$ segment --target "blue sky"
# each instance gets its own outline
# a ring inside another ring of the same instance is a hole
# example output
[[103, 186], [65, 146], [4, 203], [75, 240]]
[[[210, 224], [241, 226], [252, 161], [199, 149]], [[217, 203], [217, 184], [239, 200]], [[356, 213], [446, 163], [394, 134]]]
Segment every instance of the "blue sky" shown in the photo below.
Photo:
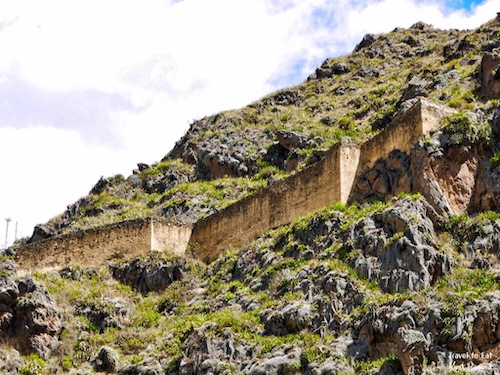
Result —
[[480, 1], [468, 0], [451, 0], [449, 1], [448, 2], [449, 6], [454, 9], [463, 9], [470, 10], [472, 6], [482, 3]]
[[398, 27], [407, 27], [420, 20], [442, 28], [473, 28], [495, 17], [500, 8], [498, 0], [471, 1], [429, 0], [247, 0], [150, 0], [143, 2], [136, 0], [77, 0], [70, 2], [62, 0], [0, 2], [0, 169], [2, 176], [0, 191], [0, 248], [5, 237], [3, 218], [12, 217], [11, 228], [18, 222], [18, 234], [29, 237], [35, 224], [45, 222], [89, 191], [100, 176], [130, 175], [137, 162], [151, 163], [161, 159], [184, 133], [192, 120], [224, 110], [241, 107], [275, 90], [302, 82], [326, 58], [349, 53], [366, 33], [386, 32]]

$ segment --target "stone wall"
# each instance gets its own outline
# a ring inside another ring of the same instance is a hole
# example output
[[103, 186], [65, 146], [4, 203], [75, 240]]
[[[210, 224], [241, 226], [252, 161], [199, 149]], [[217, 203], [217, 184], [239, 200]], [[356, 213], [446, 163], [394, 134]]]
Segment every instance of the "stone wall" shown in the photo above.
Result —
[[151, 220], [151, 251], [165, 251], [172, 254], [179, 255], [184, 255], [190, 239], [192, 230], [191, 226], [181, 226], [158, 220]]
[[107, 261], [146, 255], [149, 251], [169, 249], [173, 252], [179, 254], [184, 252], [191, 233], [191, 228], [176, 226], [155, 220], [147, 219], [131, 220], [50, 238], [23, 246], [16, 251], [18, 268], [23, 270], [57, 267], [63, 267], [69, 265], [98, 266]]
[[17, 251], [19, 269], [55, 267], [76, 264], [95, 266], [109, 260], [145, 255], [152, 250], [163, 250], [180, 255], [187, 253], [207, 262], [213, 261], [221, 254], [232, 248], [237, 249], [269, 230], [291, 222], [298, 217], [323, 208], [335, 202], [348, 203], [355, 179], [381, 158], [385, 158], [391, 151], [397, 149], [407, 152], [421, 139], [438, 129], [442, 118], [453, 112], [449, 109], [422, 98], [379, 134], [360, 147], [347, 140], [333, 146], [325, 155], [324, 159], [300, 171], [288, 178], [271, 184], [266, 188], [233, 204], [218, 212], [195, 223], [193, 227], [182, 227], [151, 219], [134, 220], [67, 235], [59, 236], [25, 246]]
[[431, 102], [422, 97], [410, 109], [400, 116], [379, 134], [359, 147], [345, 140], [335, 145], [328, 151], [323, 160], [264, 190], [234, 204], [219, 212], [196, 223], [193, 229], [190, 246], [194, 255], [207, 262], [215, 260], [220, 254], [233, 248], [237, 249], [266, 231], [291, 222], [298, 217], [323, 208], [335, 202], [347, 203], [356, 177], [371, 167], [379, 159], [387, 157], [390, 152], [396, 149], [407, 152], [420, 140], [439, 128], [441, 120], [452, 113], [451, 109]]
[[424, 98], [420, 98], [411, 108], [398, 117], [386, 128], [380, 133], [366, 142], [361, 147], [361, 153], [358, 170], [358, 174], [372, 167], [378, 159], [386, 158], [392, 150], [399, 150], [405, 152], [409, 152], [414, 145], [421, 139], [427, 136], [431, 133], [439, 129], [440, 123], [443, 118], [452, 114], [453, 110], [447, 107], [436, 104]]
[[273, 228], [289, 223], [298, 217], [327, 206], [337, 201], [346, 202], [353, 184], [359, 157], [359, 147], [349, 141], [345, 140], [330, 149], [326, 154], [324, 159], [285, 179], [277, 182], [251, 196], [241, 200], [221, 211], [197, 222], [194, 226], [190, 243], [191, 250], [196, 257], [207, 262], [214, 260], [222, 253], [232, 248], [238, 248], [259, 235]]

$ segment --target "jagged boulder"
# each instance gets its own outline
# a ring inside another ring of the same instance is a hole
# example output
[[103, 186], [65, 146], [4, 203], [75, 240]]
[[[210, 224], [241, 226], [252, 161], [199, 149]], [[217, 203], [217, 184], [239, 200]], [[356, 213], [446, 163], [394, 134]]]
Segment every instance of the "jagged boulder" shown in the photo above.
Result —
[[400, 327], [397, 332], [398, 334], [398, 348], [399, 350], [398, 355], [405, 375], [421, 375], [423, 372], [423, 366], [425, 355], [430, 343], [423, 334], [422, 332], [416, 330]]
[[118, 374], [123, 375], [161, 375], [165, 374], [165, 373], [158, 361], [151, 357], [149, 357], [136, 364], [127, 365], [121, 368], [118, 372]]
[[492, 140], [493, 147], [496, 151], [500, 149], [500, 107], [496, 107], [493, 113], [491, 122]]
[[276, 94], [272, 97], [264, 101], [265, 105], [279, 105], [286, 106], [293, 105], [297, 106], [301, 105], [304, 101], [305, 97], [297, 91], [286, 90], [280, 92]]
[[29, 240], [28, 239], [28, 243], [31, 243], [43, 240], [52, 237], [54, 234], [47, 226], [39, 224], [34, 227], [33, 233]]
[[111, 264], [111, 269], [113, 277], [131, 286], [142, 293], [146, 294], [151, 291], [159, 291], [163, 290], [175, 281], [183, 279], [185, 271], [190, 267], [186, 259], [179, 257], [173, 257], [170, 259], [159, 259], [155, 260], [155, 258], [145, 259], [137, 258], [131, 261], [120, 264]]
[[98, 195], [103, 192], [108, 188], [109, 184], [109, 180], [101, 176], [97, 183], [94, 186], [90, 191], [90, 194]]
[[88, 318], [89, 320], [101, 333], [110, 328], [122, 329], [128, 322], [128, 317], [130, 316], [131, 306], [127, 300], [122, 298], [107, 298], [107, 297], [100, 300], [81, 301], [76, 304], [75, 309], [76, 315], [84, 316]]
[[301, 360], [302, 350], [296, 346], [278, 353], [274, 353], [273, 357], [265, 360], [260, 363], [250, 365], [246, 372], [250, 375], [268, 375], [291, 374], [299, 372], [301, 365]]
[[264, 310], [261, 314], [261, 320], [263, 321], [265, 334], [280, 336], [297, 333], [312, 326], [314, 316], [316, 315], [314, 307], [307, 303], [294, 303], [285, 305], [278, 309]]
[[[0, 340], [6, 343], [13, 343], [17, 349], [24, 353], [36, 352], [40, 357], [47, 359], [51, 356], [57, 345], [59, 335], [62, 329], [62, 317], [51, 295], [40, 286], [32, 278], [15, 279], [15, 263], [11, 260], [5, 259], [0, 262]], [[18, 361], [9, 361], [5, 362], [9, 369], [14, 368]]]
[[15, 316], [9, 329], [9, 336], [14, 338], [19, 344], [19, 349], [23, 352], [36, 352], [41, 358], [48, 359], [56, 348], [63, 325], [62, 316], [52, 296], [31, 278], [25, 278], [17, 281], [19, 292], [15, 312]]
[[249, 345], [241, 345], [235, 338], [230, 329], [227, 329], [222, 332], [213, 334], [213, 325], [207, 324], [186, 337], [184, 354], [178, 361], [171, 374], [201, 374], [222, 373], [233, 364], [239, 372], [244, 372], [240, 369], [247, 361], [255, 355], [255, 348]]
[[482, 85], [481, 86], [481, 90], [484, 95], [489, 99], [494, 99], [500, 97], [500, 60], [499, 56], [488, 53], [483, 56], [481, 63], [481, 68], [480, 72]]
[[13, 322], [15, 311], [17, 304], [17, 299], [19, 295], [19, 289], [14, 277], [16, 270], [15, 263], [11, 260], [5, 259], [0, 262], [0, 338], [5, 338], [6, 332]]
[[278, 131], [276, 134], [279, 144], [284, 148], [290, 151], [291, 150], [318, 146], [313, 140], [311, 140], [309, 136], [293, 131]]
[[21, 369], [24, 364], [20, 354], [17, 350], [4, 347], [0, 348], [0, 373], [3, 375], [16, 375], [20, 374]]
[[100, 349], [96, 357], [93, 362], [94, 370], [101, 372], [114, 372], [118, 369], [119, 363], [119, 356], [116, 350], [106, 346], [100, 347]]
[[366, 34], [362, 39], [360, 43], [355, 47], [354, 52], [357, 52], [371, 45], [375, 42], [376, 39], [375, 35], [371, 34]]
[[357, 272], [369, 280], [377, 282], [383, 290], [390, 293], [417, 290], [430, 286], [438, 277], [447, 273], [450, 269], [450, 260], [446, 255], [439, 252], [435, 240], [435, 227], [431, 217], [438, 218], [432, 207], [423, 199], [412, 200], [409, 196], [398, 200], [390, 207], [382, 211], [370, 215], [353, 226], [347, 233], [345, 240], [346, 250], [352, 252], [348, 262]]

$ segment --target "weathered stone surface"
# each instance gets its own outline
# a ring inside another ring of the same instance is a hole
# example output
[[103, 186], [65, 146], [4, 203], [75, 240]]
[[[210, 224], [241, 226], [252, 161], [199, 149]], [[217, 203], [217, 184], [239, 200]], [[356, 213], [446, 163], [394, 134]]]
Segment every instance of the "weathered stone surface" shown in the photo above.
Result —
[[423, 372], [423, 365], [425, 354], [430, 344], [422, 332], [411, 329], [407, 329], [400, 327], [397, 332], [398, 334], [398, 342], [399, 350], [398, 355], [405, 375], [421, 375]]
[[281, 307], [280, 309], [263, 311], [261, 315], [261, 320], [263, 321], [265, 333], [271, 335], [281, 336], [299, 332], [312, 326], [314, 314], [314, 309], [310, 304], [304, 303], [298, 304], [289, 304]]
[[403, 92], [402, 96], [400, 100], [401, 102], [421, 96], [427, 97], [429, 93], [426, 88], [429, 83], [427, 81], [414, 77], [409, 81], [407, 88]]
[[14, 312], [14, 317], [8, 331], [8, 337], [15, 337], [16, 341], [20, 343], [19, 349], [23, 352], [35, 352], [42, 358], [46, 359], [50, 358], [57, 345], [59, 336], [63, 326], [61, 314], [52, 296], [40, 286], [32, 278], [25, 278], [17, 281], [19, 293], [19, 297]]
[[265, 105], [280, 105], [285, 106], [292, 105], [297, 106], [301, 105], [304, 101], [305, 97], [297, 91], [286, 90], [278, 93], [269, 99], [265, 101]]
[[302, 352], [300, 348], [292, 348], [281, 355], [278, 355], [266, 360], [259, 364], [254, 365], [249, 368], [247, 373], [250, 375], [269, 375], [292, 374], [297, 373], [301, 366], [300, 357]]
[[450, 268], [450, 260], [443, 254], [439, 253], [434, 239], [435, 235], [434, 224], [427, 213], [434, 210], [424, 200], [414, 200], [407, 197], [397, 201], [393, 206], [379, 213], [374, 214], [359, 222], [351, 229], [345, 242], [349, 244], [346, 248], [350, 250], [361, 249], [349, 262], [354, 269], [370, 281], [376, 281], [384, 291], [393, 293], [411, 290], [417, 290], [430, 286], [439, 276], [447, 273]]
[[147, 358], [137, 364], [130, 365], [126, 365], [118, 371], [118, 374], [123, 375], [161, 375], [165, 374], [165, 373], [158, 361], [153, 358]]
[[290, 150], [299, 149], [316, 146], [315, 142], [308, 137], [307, 135], [292, 131], [278, 131], [276, 134], [279, 144], [284, 148], [290, 151]]
[[34, 227], [34, 230], [32, 235], [28, 241], [28, 243], [36, 242], [51, 237], [53, 234], [49, 228], [43, 225], [39, 224]]
[[357, 52], [364, 48], [365, 48], [369, 46], [374, 43], [376, 39], [374, 35], [372, 34], [366, 34], [358, 45], [355, 47], [354, 52]]
[[491, 54], [485, 54], [482, 59], [481, 64], [481, 83], [482, 81], [481, 89], [483, 94], [489, 99], [500, 98], [500, 58]]
[[500, 107], [496, 107], [494, 111], [493, 112], [491, 123], [492, 137], [493, 148], [496, 150], [500, 150]]
[[19, 353], [16, 349], [4, 348], [0, 348], [0, 373], [3, 375], [16, 375], [20, 374], [20, 371], [24, 363]]
[[98, 195], [107, 189], [109, 183], [107, 179], [101, 176], [97, 183], [94, 186], [90, 191], [90, 194]]
[[144, 294], [146, 294], [151, 291], [162, 291], [174, 281], [182, 280], [185, 272], [188, 267], [186, 260], [182, 258], [173, 258], [169, 260], [150, 261], [137, 258], [135, 260], [121, 264], [115, 264], [111, 265], [113, 277], [125, 283], [130, 285]]
[[99, 351], [97, 355], [93, 362], [93, 365], [96, 371], [105, 372], [114, 372], [118, 369], [119, 365], [119, 355], [115, 349], [105, 346], [104, 346], [99, 349]]
[[18, 298], [19, 294], [19, 290], [14, 278], [16, 269], [15, 264], [12, 260], [0, 260], [0, 334], [0, 338], [4, 338], [6, 334], [6, 330], [10, 327], [13, 321]]
[[94, 324], [101, 333], [110, 328], [122, 329], [127, 324], [131, 309], [130, 303], [125, 299], [117, 297], [118, 298], [105, 298], [100, 301], [82, 301], [76, 305], [75, 310], [76, 315], [86, 316], [92, 324]]

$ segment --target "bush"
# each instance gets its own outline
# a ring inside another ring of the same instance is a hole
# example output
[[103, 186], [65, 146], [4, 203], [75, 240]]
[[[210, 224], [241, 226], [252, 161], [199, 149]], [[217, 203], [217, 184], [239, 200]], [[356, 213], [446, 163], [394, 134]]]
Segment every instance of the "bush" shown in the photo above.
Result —
[[443, 132], [449, 136], [451, 144], [462, 144], [467, 142], [472, 143], [489, 139], [491, 130], [487, 124], [478, 122], [478, 121], [474, 114], [467, 112], [459, 112], [447, 117], [443, 120], [442, 127]]
[[494, 153], [494, 154], [489, 160], [490, 164], [494, 167], [496, 167], [500, 166], [500, 150], [499, 150]]

